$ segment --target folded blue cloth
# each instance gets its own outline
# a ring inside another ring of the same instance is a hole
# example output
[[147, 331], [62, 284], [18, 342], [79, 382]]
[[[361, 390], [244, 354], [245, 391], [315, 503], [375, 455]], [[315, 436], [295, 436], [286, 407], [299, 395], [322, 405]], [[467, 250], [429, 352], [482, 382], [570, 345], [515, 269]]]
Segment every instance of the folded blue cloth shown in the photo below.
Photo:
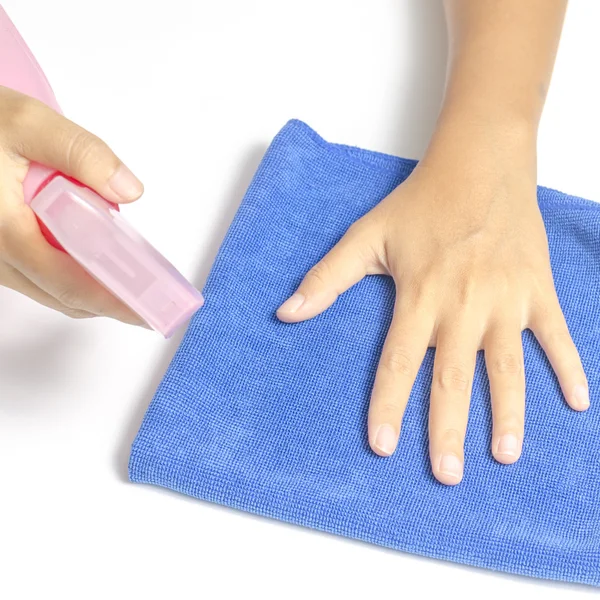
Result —
[[482, 355], [478, 356], [465, 450], [465, 475], [460, 485], [442, 486], [430, 473], [427, 436], [428, 403], [434, 349], [428, 351], [407, 406], [398, 449], [389, 459], [376, 456], [368, 447], [366, 422], [369, 398], [379, 355], [392, 314], [394, 287], [390, 277], [369, 276], [340, 297], [330, 309], [310, 321], [285, 325], [275, 317], [276, 308], [293, 292], [308, 269], [334, 245], [352, 222], [372, 208], [410, 174], [416, 162], [325, 141], [305, 124], [293, 119], [275, 137], [258, 169], [222, 245], [204, 289], [206, 304], [195, 316], [147, 412], [132, 448], [129, 470], [131, 481], [156, 484], [202, 499], [404, 551], [525, 575], [600, 585], [600, 413], [595, 405], [600, 376], [597, 340], [600, 329], [600, 204], [540, 187], [539, 202], [547, 228], [553, 268], [559, 298], [589, 378], [592, 407], [581, 414], [567, 407], [547, 360], [530, 331], [523, 334], [527, 388], [525, 433], [522, 456], [515, 465], [500, 465], [490, 454], [491, 426], [490, 394]]

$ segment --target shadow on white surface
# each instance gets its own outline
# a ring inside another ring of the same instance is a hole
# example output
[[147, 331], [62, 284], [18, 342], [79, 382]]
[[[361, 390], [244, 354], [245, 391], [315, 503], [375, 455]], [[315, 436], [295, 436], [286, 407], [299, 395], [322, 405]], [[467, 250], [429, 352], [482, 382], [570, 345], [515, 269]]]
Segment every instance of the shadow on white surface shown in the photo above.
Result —
[[72, 365], [83, 347], [88, 343], [85, 332], [73, 321], [62, 315], [35, 303], [11, 290], [0, 288], [0, 304], [3, 308], [3, 313], [0, 319], [0, 380], [2, 384], [2, 394], [0, 394], [0, 410], [17, 413], [46, 406], [49, 393], [57, 402], [70, 400], [63, 395], [54, 393], [63, 387], [66, 380], [72, 376]]
[[411, 52], [410, 58], [396, 74], [390, 74], [391, 80], [395, 82], [398, 96], [394, 104], [397, 108], [397, 117], [389, 123], [393, 138], [399, 141], [399, 146], [406, 158], [419, 159], [423, 156], [435, 127], [444, 94], [448, 43], [445, 16], [442, 3], [438, 0], [413, 0], [398, 7], [398, 22], [402, 29], [400, 33], [410, 40]]
[[[210, 271], [217, 253], [248, 187], [259, 165], [266, 150], [265, 145], [257, 145], [249, 150], [246, 160], [237, 179], [221, 204], [223, 208], [217, 224], [214, 228], [210, 242], [207, 246], [208, 250], [202, 259], [193, 283], [198, 289], [202, 289]], [[140, 426], [144, 415], [153, 396], [185, 334], [185, 327], [174, 335], [168, 342], [168, 347], [154, 370], [154, 374], [136, 406], [124, 431], [122, 443], [118, 449], [116, 456], [116, 467], [119, 477], [128, 482], [128, 464], [131, 445]], [[205, 300], [210, 303], [210, 297]]]

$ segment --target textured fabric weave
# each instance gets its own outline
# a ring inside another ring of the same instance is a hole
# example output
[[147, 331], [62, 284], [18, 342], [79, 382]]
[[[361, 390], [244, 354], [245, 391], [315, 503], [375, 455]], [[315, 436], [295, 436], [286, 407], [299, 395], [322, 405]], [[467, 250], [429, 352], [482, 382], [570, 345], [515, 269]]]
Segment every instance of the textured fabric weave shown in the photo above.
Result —
[[304, 123], [292, 119], [275, 137], [260, 165], [222, 245], [204, 289], [206, 304], [195, 316], [145, 416], [130, 456], [130, 480], [163, 486], [205, 500], [401, 550], [519, 574], [600, 585], [600, 413], [595, 404], [600, 376], [597, 342], [600, 329], [600, 204], [540, 187], [537, 194], [549, 237], [553, 270], [559, 298], [589, 378], [592, 407], [581, 414], [567, 407], [547, 360], [530, 331], [523, 334], [527, 388], [525, 435], [522, 456], [515, 465], [501, 465], [490, 455], [491, 416], [489, 388], [481, 352], [478, 356], [465, 448], [465, 475], [459, 486], [444, 486], [435, 480], [430, 471], [427, 434], [428, 404], [434, 349], [428, 350], [407, 407], [397, 452], [389, 458], [380, 458], [368, 448], [366, 422], [369, 397], [379, 356], [392, 313], [394, 288], [390, 277], [369, 276], [346, 293], [325, 313], [304, 323], [284, 324], [275, 317], [276, 308], [293, 292], [307, 270], [336, 243], [351, 223], [368, 211], [411, 173], [416, 162], [325, 141]]

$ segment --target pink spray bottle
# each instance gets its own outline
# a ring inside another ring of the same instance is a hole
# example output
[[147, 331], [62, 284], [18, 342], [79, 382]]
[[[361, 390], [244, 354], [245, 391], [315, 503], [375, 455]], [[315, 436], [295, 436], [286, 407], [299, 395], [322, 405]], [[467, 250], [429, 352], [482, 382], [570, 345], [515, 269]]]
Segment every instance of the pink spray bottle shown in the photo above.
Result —
[[[88, 188], [52, 169], [32, 162], [23, 185], [25, 201], [35, 213], [48, 242], [72, 256], [84, 269], [148, 323], [152, 328], [168, 337], [203, 305], [203, 296], [171, 264], [132, 228], [113, 205]], [[40, 100], [61, 114], [61, 110], [43, 72], [29, 49], [2, 7], [0, 5], [0, 85], [7, 87]]]

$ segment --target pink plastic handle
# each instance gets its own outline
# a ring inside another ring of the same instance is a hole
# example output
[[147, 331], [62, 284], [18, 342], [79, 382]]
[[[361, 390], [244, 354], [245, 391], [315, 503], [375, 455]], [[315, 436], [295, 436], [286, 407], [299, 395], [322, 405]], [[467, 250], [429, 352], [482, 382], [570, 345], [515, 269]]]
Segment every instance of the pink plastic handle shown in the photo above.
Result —
[[55, 178], [36, 195], [31, 204], [32, 208], [71, 256], [99, 281], [144, 319], [153, 328], [168, 337], [204, 304], [202, 296], [173, 266], [131, 227], [121, 215], [99, 196], [92, 191], [60, 176]]

